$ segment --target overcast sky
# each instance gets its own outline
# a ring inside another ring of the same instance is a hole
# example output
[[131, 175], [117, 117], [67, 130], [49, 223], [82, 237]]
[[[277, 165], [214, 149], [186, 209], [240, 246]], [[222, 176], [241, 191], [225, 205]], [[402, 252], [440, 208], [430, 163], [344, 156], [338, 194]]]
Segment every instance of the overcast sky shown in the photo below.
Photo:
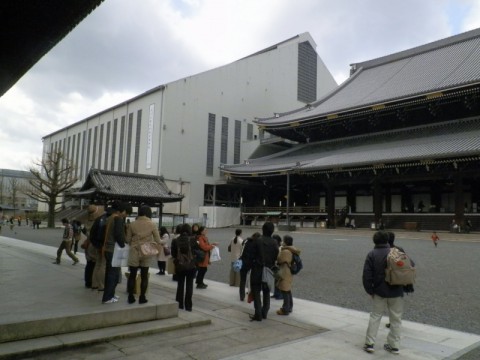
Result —
[[45, 56], [4, 95], [0, 99], [0, 169], [26, 170], [42, 156], [42, 137], [159, 85], [224, 65], [303, 32], [309, 32], [317, 44], [317, 52], [339, 84], [347, 78], [350, 64], [379, 57], [480, 27], [480, 1], [470, 0], [263, 0], [106, 0]]

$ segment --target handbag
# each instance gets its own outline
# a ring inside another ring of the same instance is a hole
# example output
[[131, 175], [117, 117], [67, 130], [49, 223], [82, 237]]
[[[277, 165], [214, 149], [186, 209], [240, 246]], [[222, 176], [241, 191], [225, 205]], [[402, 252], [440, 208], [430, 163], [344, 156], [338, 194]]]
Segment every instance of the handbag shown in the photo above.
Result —
[[147, 242], [140, 245], [140, 251], [143, 256], [152, 256], [157, 255], [160, 253], [156, 244], [151, 242]]
[[90, 245], [90, 241], [87, 237], [81, 244], [82, 245], [80, 245], [82, 249], [87, 250], [89, 245]]
[[272, 290], [274, 289], [275, 281], [274, 274], [272, 270], [266, 266], [263, 267], [262, 278], [262, 282], [266, 283], [269, 289]]
[[243, 263], [242, 259], [238, 259], [233, 262], [232, 267], [233, 271], [237, 273], [241, 271], [243, 264]]
[[171, 251], [169, 247], [168, 246], [164, 246], [163, 249], [164, 254], [165, 256], [169, 256], [171, 255]]
[[122, 248], [117, 244], [119, 243], [115, 243], [115, 245], [112, 260], [112, 267], [124, 267], [128, 266], [128, 261], [130, 248], [128, 244], [127, 244]]

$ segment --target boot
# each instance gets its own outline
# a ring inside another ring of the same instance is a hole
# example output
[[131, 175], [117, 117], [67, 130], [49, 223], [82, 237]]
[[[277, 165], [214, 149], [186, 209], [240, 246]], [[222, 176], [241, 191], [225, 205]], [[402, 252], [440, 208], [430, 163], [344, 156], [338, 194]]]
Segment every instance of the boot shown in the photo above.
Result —
[[128, 297], [128, 303], [130, 304], [135, 303], [136, 300], [134, 295], [133, 294], [129, 294]]

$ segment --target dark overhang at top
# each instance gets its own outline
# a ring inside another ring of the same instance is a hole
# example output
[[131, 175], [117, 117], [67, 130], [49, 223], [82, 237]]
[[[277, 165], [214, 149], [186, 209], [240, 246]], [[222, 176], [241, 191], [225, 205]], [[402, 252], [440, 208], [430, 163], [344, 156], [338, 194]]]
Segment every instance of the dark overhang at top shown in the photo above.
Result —
[[[352, 120], [361, 119], [362, 126], [383, 116], [390, 122], [402, 119], [410, 113], [418, 112], [412, 117], [418, 117], [423, 114], [418, 111], [431, 112], [432, 108], [446, 106], [445, 111], [451, 111], [447, 105], [459, 99], [463, 102], [478, 102], [480, 90], [480, 28], [468, 32], [388, 56], [352, 65], [352, 76], [336, 89], [321, 99], [302, 108], [268, 118], [256, 119], [256, 123], [264, 130], [281, 137], [300, 142], [308, 142], [326, 139], [331, 128], [342, 122], [342, 126], [347, 134], [352, 124]], [[476, 115], [467, 111], [460, 117]]]
[[0, 37], [1, 41], [0, 64], [0, 97], [12, 86], [37, 62], [61, 40], [104, 0], [7, 0], [0, 3]]
[[91, 169], [84, 184], [79, 191], [69, 194], [71, 197], [85, 198], [94, 201], [101, 201], [120, 200], [129, 202], [136, 205], [145, 204], [152, 206], [159, 206], [164, 203], [178, 202], [182, 200], [184, 196], [180, 194], [174, 194], [169, 190], [164, 181], [163, 177], [149, 175], [128, 173], [96, 169]]

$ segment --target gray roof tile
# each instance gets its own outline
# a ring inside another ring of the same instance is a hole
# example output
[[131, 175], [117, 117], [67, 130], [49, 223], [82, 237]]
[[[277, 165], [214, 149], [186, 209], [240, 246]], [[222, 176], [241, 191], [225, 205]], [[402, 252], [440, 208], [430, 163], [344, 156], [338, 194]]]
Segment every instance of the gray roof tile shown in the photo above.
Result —
[[287, 170], [309, 171], [326, 170], [336, 168], [350, 168], [368, 165], [387, 164], [395, 164], [415, 161], [441, 159], [452, 157], [478, 156], [480, 152], [480, 120], [476, 121], [459, 121], [429, 126], [394, 131], [387, 133], [308, 144], [298, 145], [289, 150], [278, 153], [274, 156], [249, 160], [248, 164], [224, 166], [225, 171], [233, 174], [240, 175], [277, 173]]
[[89, 197], [93, 195], [110, 199], [123, 200], [149, 204], [155, 204], [181, 201], [183, 195], [177, 194], [173, 194], [166, 185], [162, 177], [140, 174], [135, 174], [111, 171], [95, 169], [91, 169], [85, 182], [79, 192], [71, 195], [85, 195], [85, 197]]
[[362, 63], [356, 64], [357, 68], [355, 74], [331, 93], [315, 103], [311, 109], [302, 108], [273, 118], [256, 120], [259, 125], [273, 126], [327, 115], [340, 112], [431, 93], [480, 82], [480, 29], [472, 31], [403, 52]]

